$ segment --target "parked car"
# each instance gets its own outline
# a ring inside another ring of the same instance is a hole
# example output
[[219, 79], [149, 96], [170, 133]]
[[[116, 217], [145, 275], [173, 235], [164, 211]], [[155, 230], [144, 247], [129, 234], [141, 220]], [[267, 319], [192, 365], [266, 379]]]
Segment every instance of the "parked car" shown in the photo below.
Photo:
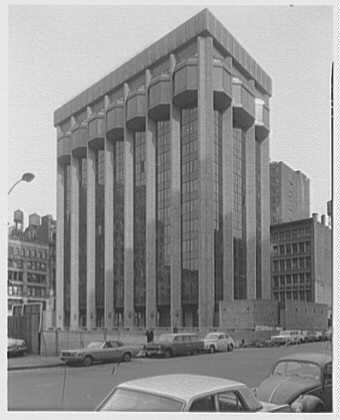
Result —
[[290, 404], [295, 411], [307, 412], [332, 411], [332, 360], [330, 355], [323, 353], [301, 353], [288, 355], [279, 359], [274, 365], [270, 375], [259, 386], [256, 390], [256, 396], [261, 400], [279, 404]]
[[202, 339], [195, 333], [170, 333], [168, 334], [161, 334], [155, 342], [146, 344], [144, 347], [144, 352], [147, 357], [156, 356], [162, 356], [167, 357], [201, 353], [204, 349], [204, 344]]
[[7, 351], [7, 357], [24, 355], [27, 351], [28, 349], [24, 339], [22, 339], [8, 338]]
[[90, 366], [95, 362], [103, 362], [122, 361], [127, 362], [131, 360], [131, 358], [136, 356], [140, 349], [140, 347], [131, 345], [126, 345], [117, 340], [109, 340], [111, 341], [91, 342], [86, 348], [67, 350], [62, 350], [61, 355], [61, 360], [68, 364], [82, 364], [86, 366]]
[[303, 331], [303, 341], [307, 343], [312, 342], [313, 342], [317, 341], [316, 337], [316, 333], [314, 331], [306, 330], [308, 331]]
[[215, 377], [186, 374], [170, 374], [136, 379], [122, 383], [113, 389], [98, 407], [96, 411], [128, 411], [149, 412], [156, 411], [160, 412], [185, 411], [208, 412], [292, 412], [291, 408], [285, 404], [279, 405], [258, 401], [250, 389], [244, 384], [226, 379]]
[[325, 330], [324, 337], [325, 335], [325, 340], [332, 340], [332, 328], [330, 327], [326, 332]]
[[299, 344], [303, 342], [303, 337], [300, 331], [296, 330], [282, 330], [279, 335], [272, 336], [271, 339], [273, 345], [286, 345]]
[[232, 337], [225, 333], [221, 332], [210, 332], [205, 336], [204, 341], [204, 349], [212, 353], [219, 351], [232, 351], [235, 347], [235, 343]]

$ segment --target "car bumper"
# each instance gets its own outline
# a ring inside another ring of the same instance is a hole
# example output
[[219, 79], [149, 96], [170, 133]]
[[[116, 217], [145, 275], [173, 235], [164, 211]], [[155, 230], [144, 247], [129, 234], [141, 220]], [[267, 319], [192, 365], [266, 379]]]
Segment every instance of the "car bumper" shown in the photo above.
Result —
[[149, 349], [151, 350], [145, 349], [144, 351], [146, 356], [149, 357], [155, 356], [159, 356], [164, 355], [164, 350], [160, 349]]
[[19, 347], [11, 348], [7, 349], [7, 355], [10, 356], [22, 355], [23, 354], [26, 352], [27, 352], [27, 347], [25, 347], [21, 346], [23, 347]]
[[84, 356], [61, 356], [60, 358], [63, 362], [68, 363], [79, 363], [83, 362], [84, 358]]

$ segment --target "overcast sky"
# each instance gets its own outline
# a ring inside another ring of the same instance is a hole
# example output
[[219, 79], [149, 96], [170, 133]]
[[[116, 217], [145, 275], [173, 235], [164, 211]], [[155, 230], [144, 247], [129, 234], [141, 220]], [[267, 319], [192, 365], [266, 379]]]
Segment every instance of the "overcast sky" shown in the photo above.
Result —
[[[13, 209], [22, 208], [26, 215], [34, 212], [56, 216], [56, 132], [53, 126], [53, 113], [55, 109], [110, 72], [124, 62], [201, 10], [201, 6], [15, 6], [9, 7], [9, 105], [8, 188], [26, 171], [35, 172], [36, 178], [32, 183], [19, 185], [10, 196], [8, 218], [12, 220]], [[273, 96], [271, 100], [271, 137], [270, 150], [271, 160], [282, 160], [292, 167], [305, 173], [311, 179], [311, 212], [326, 213], [326, 203], [330, 198], [330, 127], [329, 112], [330, 90], [330, 72], [332, 57], [332, 8], [328, 6], [241, 6], [216, 6], [208, 8], [236, 38], [271, 77], [273, 82]]]

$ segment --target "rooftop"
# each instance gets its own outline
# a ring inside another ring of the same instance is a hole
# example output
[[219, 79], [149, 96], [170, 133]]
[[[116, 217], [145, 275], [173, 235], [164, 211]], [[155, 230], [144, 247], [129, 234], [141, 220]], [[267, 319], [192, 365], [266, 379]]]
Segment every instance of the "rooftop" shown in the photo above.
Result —
[[167, 56], [186, 43], [200, 35], [211, 35], [214, 39], [216, 44], [228, 55], [232, 56], [234, 60], [243, 71], [255, 80], [256, 86], [270, 96], [273, 89], [271, 79], [266, 73], [240, 44], [218, 20], [211, 13], [207, 8], [200, 12], [168, 34], [163, 37], [97, 82], [56, 110], [54, 114], [54, 125], [56, 126], [60, 124], [72, 115], [77, 113], [109, 92], [113, 91], [134, 76], [144, 71], [152, 64]]
[[304, 361], [308, 362], [308, 361], [323, 365], [327, 363], [332, 361], [332, 356], [328, 353], [297, 353], [295, 354], [291, 354], [280, 358], [279, 360], [281, 361], [285, 360]]
[[172, 374], [168, 375], [164, 375], [141, 378], [124, 382], [120, 386], [125, 388], [143, 391], [187, 401], [196, 396], [202, 394], [223, 390], [239, 388], [245, 386], [244, 384], [234, 381], [226, 379], [201, 375], [181, 374]]

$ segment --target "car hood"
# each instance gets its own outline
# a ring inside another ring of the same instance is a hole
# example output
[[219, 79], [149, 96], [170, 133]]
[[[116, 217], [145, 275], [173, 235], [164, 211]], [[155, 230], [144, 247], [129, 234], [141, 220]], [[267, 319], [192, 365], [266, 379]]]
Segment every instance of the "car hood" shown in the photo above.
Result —
[[264, 380], [256, 390], [256, 395], [259, 400], [279, 404], [291, 403], [295, 399], [301, 394], [304, 393], [317, 386], [320, 385], [320, 381], [313, 379], [307, 379], [296, 377], [297, 376], [292, 377], [273, 375], [268, 378]]

